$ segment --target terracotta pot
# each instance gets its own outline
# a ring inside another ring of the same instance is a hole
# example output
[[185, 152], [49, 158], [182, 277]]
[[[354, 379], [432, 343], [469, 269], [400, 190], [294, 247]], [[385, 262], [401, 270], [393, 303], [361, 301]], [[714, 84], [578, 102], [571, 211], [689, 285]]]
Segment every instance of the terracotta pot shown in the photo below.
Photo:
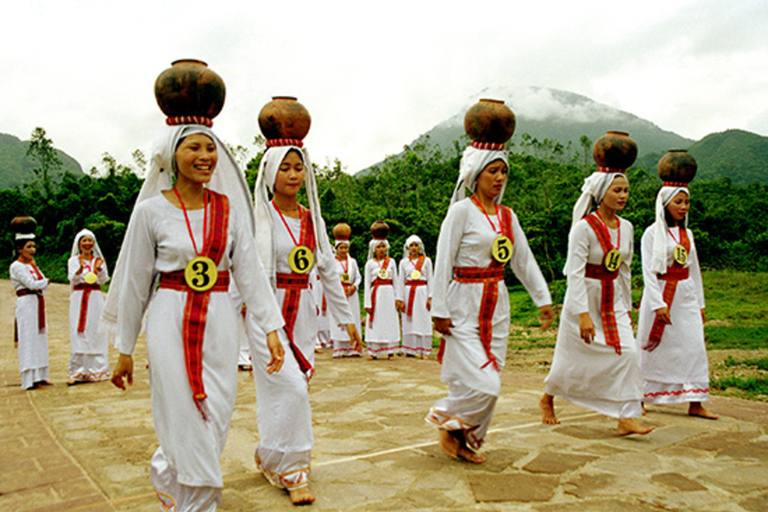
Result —
[[690, 183], [693, 179], [697, 171], [697, 164], [693, 156], [689, 154], [686, 150], [671, 150], [661, 158], [658, 164], [658, 174], [664, 182]]
[[605, 135], [601, 136], [595, 143], [593, 149], [593, 155], [595, 160], [599, 166], [617, 169], [627, 169], [633, 164], [637, 156], [638, 149], [636, 143], [629, 137], [628, 133], [619, 131], [608, 131]]
[[302, 140], [308, 133], [311, 123], [311, 117], [306, 108], [293, 97], [276, 96], [262, 108], [258, 116], [258, 122], [263, 135], [268, 139], [295, 139]]
[[17, 233], [21, 233], [25, 234], [34, 233], [37, 227], [37, 222], [33, 217], [29, 216], [18, 216], [13, 218], [10, 222], [10, 228], [12, 232]]
[[516, 124], [516, 118], [511, 109], [500, 100], [480, 99], [477, 103], [468, 109], [465, 115], [464, 122], [465, 131], [471, 140], [481, 142], [505, 143], [510, 139], [514, 132]]
[[372, 224], [371, 229], [371, 233], [373, 238], [378, 239], [386, 239], [389, 233], [390, 229], [387, 223], [380, 220], [377, 220]]
[[168, 117], [199, 116], [212, 119], [220, 113], [224, 104], [226, 91], [224, 83], [220, 76], [208, 68], [206, 63], [198, 60], [184, 59], [173, 62], [171, 67], [162, 72], [158, 77], [155, 84], [155, 97], [160, 108]]
[[344, 239], [349, 240], [351, 233], [351, 228], [348, 224], [344, 223], [339, 223], [334, 226], [333, 230], [333, 234], [334, 238], [339, 239]]

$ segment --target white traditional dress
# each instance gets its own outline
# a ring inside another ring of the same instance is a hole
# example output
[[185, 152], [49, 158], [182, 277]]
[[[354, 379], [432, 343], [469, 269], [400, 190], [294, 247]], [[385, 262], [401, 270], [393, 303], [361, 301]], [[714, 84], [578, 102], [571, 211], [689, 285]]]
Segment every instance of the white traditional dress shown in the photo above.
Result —
[[[595, 232], [585, 219], [578, 221], [570, 231], [568, 259], [566, 271], [568, 286], [561, 315], [552, 367], [546, 379], [546, 393], [615, 418], [630, 418], [642, 415], [640, 403], [642, 392], [638, 352], [629, 316], [631, 309], [631, 281], [630, 266], [633, 254], [633, 228], [630, 222], [619, 218], [619, 229], [608, 229], [614, 249], [620, 236], [621, 263], [613, 283], [613, 299], [611, 305], [615, 318], [615, 325], [619, 350], [608, 342], [601, 314], [602, 280], [587, 276], [588, 264], [602, 268], [605, 255]], [[588, 345], [580, 336], [579, 313], [589, 313], [595, 329], [594, 339]]]
[[406, 311], [402, 316], [402, 350], [405, 354], [413, 356], [429, 356], [432, 348], [432, 329], [431, 312], [427, 308], [427, 301], [432, 295], [432, 260], [423, 254], [413, 259], [407, 256], [402, 259], [400, 263], [399, 272]]
[[364, 307], [373, 309], [373, 313], [367, 315], [366, 320], [365, 340], [369, 354], [374, 357], [392, 355], [398, 351], [400, 340], [400, 323], [395, 301], [402, 300], [402, 284], [399, 280], [396, 261], [388, 256], [384, 260], [369, 259], [366, 263], [364, 271]]
[[[210, 130], [200, 125], [167, 127], [166, 137], [154, 151], [152, 167], [133, 212], [121, 250], [102, 321], [107, 329], [116, 321], [115, 345], [121, 354], [132, 354], [146, 310], [146, 336], [153, 417], [159, 445], [152, 458], [150, 476], [164, 510], [211, 511], [221, 502], [222, 475], [219, 461], [225, 444], [237, 392], [238, 323], [237, 312], [227, 286], [222, 286], [220, 291], [210, 291], [203, 336], [201, 377], [207, 397], [200, 401], [193, 394], [183, 340], [188, 291], [163, 286], [164, 274], [182, 271], [196, 255], [193, 239], [199, 249], [204, 245], [204, 209], [188, 211], [188, 224], [183, 211], [157, 192], [175, 165], [173, 153], [181, 138], [196, 133], [204, 133], [217, 143], [218, 163], [209, 187], [230, 191], [228, 228], [218, 270], [220, 279], [229, 271], [251, 315], [268, 332], [283, 326], [283, 320], [255, 248], [250, 208], [245, 210], [248, 195], [237, 197], [243, 177], [226, 148]], [[154, 292], [158, 275], [162, 275], [160, 288]]]
[[[348, 255], [342, 260], [335, 259], [339, 267], [341, 273], [349, 276], [347, 283], [342, 282], [343, 289], [353, 285], [356, 291], [346, 298], [347, 300], [359, 334], [361, 331], [361, 322], [360, 305], [358, 291], [360, 285], [362, 281], [362, 277], [355, 259]], [[351, 346], [348, 332], [345, 325], [341, 325], [335, 321], [331, 315], [330, 327], [331, 337], [333, 344], [333, 358], [348, 356], [358, 354]]]
[[[492, 264], [491, 247], [498, 234], [491, 225], [499, 226], [498, 216], [494, 214], [487, 217], [469, 198], [457, 202], [451, 206], [442, 225], [438, 242], [433, 291], [432, 316], [439, 318], [450, 318], [453, 324], [450, 335], [445, 335], [441, 343], [443, 349], [441, 380], [449, 385], [449, 397], [437, 400], [425, 419], [443, 429], [463, 431], [468, 445], [476, 449], [483, 443], [501, 387], [500, 374], [505, 362], [509, 333], [510, 320], [508, 291], [503, 279], [497, 281], [498, 298], [490, 320], [492, 327], [492, 336], [488, 354], [481, 338], [479, 320], [484, 284], [480, 282], [462, 282], [453, 276], [458, 268], [487, 268]], [[513, 252], [509, 265], [530, 294], [535, 305], [539, 307], [552, 303], [547, 284], [529, 247], [524, 233], [515, 214], [511, 212], [511, 231], [514, 237]]]
[[[701, 311], [705, 306], [702, 279], [696, 250], [691, 231], [684, 228], [675, 227], [663, 230], [666, 246], [666, 261], [667, 271], [662, 275], [651, 270], [651, 257], [657, 231], [654, 223], [643, 234], [641, 250], [643, 267], [644, 289], [640, 307], [637, 336], [638, 345], [642, 348], [648, 347], [650, 337], [661, 336], [657, 347], [651, 351], [645, 349], [640, 352], [641, 370], [644, 383], [644, 401], [650, 403], [678, 403], [709, 400], [709, 371]], [[655, 311], [667, 305], [669, 286], [676, 286], [669, 310], [671, 325], [654, 326]], [[681, 235], [684, 230], [690, 243], [687, 261], [682, 265], [676, 264], [673, 258], [673, 250], [681, 241]]]
[[315, 297], [315, 301], [317, 305], [317, 333], [316, 348], [319, 349], [327, 348], [332, 346], [330, 327], [330, 319], [327, 304], [323, 289], [323, 285], [319, 275], [313, 270], [311, 278], [312, 287]]
[[[334, 260], [317, 201], [314, 179], [306, 152], [295, 146], [270, 147], [263, 157], [255, 192], [256, 227], [260, 253], [270, 274], [274, 275], [277, 299], [286, 320], [286, 328], [277, 331], [285, 350], [285, 361], [280, 371], [270, 375], [265, 371], [269, 359], [263, 332], [248, 314], [247, 324], [251, 353], [254, 364], [254, 379], [257, 397], [257, 421], [259, 433], [259, 442], [254, 455], [256, 465], [273, 485], [292, 491], [309, 485], [311, 450], [314, 444], [307, 384], [314, 371], [314, 351], [317, 333], [317, 305], [309, 284], [309, 273], [294, 273], [289, 264], [289, 254], [298, 244], [313, 243], [315, 267], [323, 285], [329, 309], [336, 322], [346, 324], [354, 322], [341, 286], [341, 273]], [[309, 211], [300, 206], [301, 218], [296, 219], [282, 215], [271, 201], [267, 200], [267, 191], [273, 191], [276, 172], [290, 149], [298, 150], [305, 164], [305, 183], [310, 201]], [[292, 343], [288, 334], [289, 324], [293, 324], [292, 331]], [[303, 232], [311, 226], [312, 231]]]
[[17, 260], [10, 265], [9, 273], [11, 282], [17, 294], [15, 313], [16, 330], [18, 338], [18, 359], [22, 389], [32, 389], [36, 383], [49, 381], [49, 361], [47, 335], [44, 314], [41, 320], [39, 308], [43, 292], [48, 288], [48, 281], [34, 264], [21, 262]]
[[[106, 262], [102, 262], [101, 269], [95, 270], [96, 259], [103, 258], [94, 234], [88, 230], [82, 230], [76, 235], [71, 256], [68, 262], [68, 276], [71, 287], [69, 314], [69, 325], [71, 349], [71, 356], [68, 369], [69, 382], [96, 382], [110, 379], [107, 336], [97, 332], [104, 303], [104, 298], [100, 287], [109, 280]], [[94, 240], [94, 248], [91, 261], [83, 261], [83, 267], [81, 271], [79, 257], [80, 252], [79, 243], [83, 236], [87, 236]], [[90, 273], [95, 274], [96, 282], [86, 283], [86, 276]]]

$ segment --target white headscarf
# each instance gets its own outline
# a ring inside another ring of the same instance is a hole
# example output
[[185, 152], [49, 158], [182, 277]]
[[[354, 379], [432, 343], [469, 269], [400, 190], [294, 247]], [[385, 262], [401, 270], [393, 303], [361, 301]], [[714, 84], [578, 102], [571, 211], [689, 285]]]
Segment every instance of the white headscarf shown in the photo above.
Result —
[[375, 249], [380, 243], [384, 243], [386, 247], [387, 252], [386, 253], [387, 257], [389, 255], [389, 251], [390, 245], [388, 239], [381, 239], [373, 238], [369, 243], [369, 249], [366, 261], [373, 259], [375, 253]]
[[289, 146], [274, 146], [267, 149], [262, 158], [254, 193], [254, 208], [256, 223], [256, 242], [262, 262], [273, 285], [275, 285], [276, 259], [274, 237], [274, 228], [271, 214], [269, 210], [269, 194], [274, 194], [274, 184], [280, 166], [290, 150], [296, 150], [302, 159], [305, 171], [305, 177], [304, 182], [306, 189], [310, 212], [312, 217], [316, 244], [316, 253], [315, 262], [318, 267], [322, 268], [334, 258], [328, 239], [325, 222], [322, 218], [315, 177], [311, 162], [307, 150], [290, 144]]
[[403, 248], [403, 258], [408, 258], [410, 254], [409, 247], [414, 242], [418, 244], [419, 248], [419, 254], [424, 256], [425, 252], [425, 248], [423, 242], [418, 235], [413, 234], [408, 237], [405, 242]]
[[[506, 150], [501, 150], [479, 149], [471, 145], [464, 150], [460, 164], [459, 175], [456, 186], [451, 199], [450, 206], [462, 200], [466, 197], [466, 188], [474, 193], [476, 186], [476, 180], [479, 175], [486, 166], [494, 161], [499, 160], [508, 166], [508, 154]], [[495, 199], [496, 203], [501, 203], [506, 185], [506, 180], [500, 193]]]
[[103, 254], [100, 249], [99, 245], [95, 236], [93, 232], [87, 229], [84, 229], [76, 234], [73, 244], [71, 252], [71, 257], [75, 257], [80, 255], [80, 249], [79, 244], [81, 239], [86, 236], [90, 238], [94, 241], [93, 253], [94, 257], [101, 258], [103, 259]]
[[[667, 270], [667, 239], [666, 239], [668, 227], [666, 220], [665, 213], [666, 208], [671, 201], [679, 192], [683, 192], [690, 196], [690, 193], [687, 187], [673, 186], [663, 186], [658, 193], [656, 198], [655, 209], [654, 239], [653, 252], [651, 258], [651, 271], [656, 274], [664, 274]], [[688, 224], [688, 214], [686, 214], [685, 221], [683, 229], [687, 228]]]
[[[619, 176], [626, 178], [624, 172], [604, 172], [596, 171], [586, 178], [581, 189], [581, 194], [573, 208], [571, 231], [578, 222], [589, 214], [593, 204], [593, 202], [599, 205], [609, 188], [614, 179]], [[568, 275], [568, 261], [567, 259], [562, 273]]]
[[[227, 196], [229, 200], [230, 211], [236, 211], [253, 226], [251, 198], [244, 175], [226, 146], [214, 133], [210, 128], [202, 125], [177, 125], [175, 126], [164, 126], [162, 131], [155, 141], [150, 162], [150, 168], [136, 201], [136, 205], [159, 194], [164, 190], [171, 189], [176, 171], [175, 152], [183, 138], [198, 133], [205, 134], [214, 141], [217, 151], [217, 165], [207, 188]], [[110, 289], [104, 306], [98, 332], [111, 336], [115, 333], [119, 311], [119, 291], [124, 280], [128, 278], [125, 264], [122, 260], [126, 248], [123, 244], [116, 264]]]
[[335, 239], [334, 242], [334, 248], [338, 248], [338, 246], [342, 244], [348, 244], [346, 245], [350, 246], [350, 240], [348, 239]]

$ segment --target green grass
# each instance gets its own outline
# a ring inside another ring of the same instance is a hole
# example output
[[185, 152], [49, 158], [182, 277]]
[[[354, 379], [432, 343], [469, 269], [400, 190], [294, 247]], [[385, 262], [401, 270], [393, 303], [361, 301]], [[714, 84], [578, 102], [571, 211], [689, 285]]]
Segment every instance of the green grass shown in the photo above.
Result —
[[710, 350], [737, 349], [755, 349], [768, 348], [768, 327], [744, 327], [736, 325], [705, 325], [705, 339]]
[[753, 359], [735, 360], [730, 354], [724, 362], [725, 366], [729, 367], [740, 366], [752, 367], [756, 368], [760, 370], [768, 371], [768, 357], [765, 357], [757, 359]]
[[746, 396], [753, 399], [755, 395], [768, 395], [768, 377], [762, 376], [754, 376], [745, 378], [739, 377], [728, 377], [712, 380], [710, 384], [711, 387], [718, 390], [725, 390], [729, 388], [734, 388], [746, 392]]

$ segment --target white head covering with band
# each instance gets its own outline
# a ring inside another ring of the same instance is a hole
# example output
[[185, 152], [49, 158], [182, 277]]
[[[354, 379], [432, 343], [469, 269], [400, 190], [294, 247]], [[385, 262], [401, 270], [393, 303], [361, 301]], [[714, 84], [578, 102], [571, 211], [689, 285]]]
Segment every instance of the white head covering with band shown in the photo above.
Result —
[[366, 261], [373, 259], [375, 253], [375, 249], [380, 243], [384, 243], [387, 251], [386, 255], [389, 256], [389, 251], [390, 245], [388, 239], [378, 238], [373, 238], [369, 243], [369, 249]]
[[403, 258], [409, 257], [410, 253], [409, 248], [412, 243], [417, 243], [419, 248], [419, 254], [424, 256], [425, 252], [425, 248], [422, 239], [417, 235], [413, 234], [408, 237], [405, 242], [403, 248]]
[[[155, 141], [150, 162], [150, 168], [136, 201], [136, 205], [173, 187], [176, 170], [175, 152], [182, 140], [188, 136], [200, 133], [206, 135], [216, 144], [217, 154], [217, 163], [210, 181], [205, 187], [227, 196], [229, 200], [230, 211], [236, 211], [253, 226], [251, 198], [244, 175], [226, 146], [209, 127], [197, 124], [183, 124], [164, 127], [162, 132]], [[99, 327], [100, 333], [112, 336], [115, 332], [118, 314], [118, 303], [119, 291], [124, 280], [130, 277], [126, 275], [126, 265], [121, 261], [126, 251], [126, 247], [122, 246], [115, 268]]]
[[254, 208], [256, 223], [256, 242], [262, 262], [273, 285], [275, 285], [276, 259], [272, 216], [269, 210], [269, 195], [273, 194], [275, 181], [280, 166], [290, 150], [296, 150], [303, 161], [305, 172], [304, 182], [314, 229], [316, 244], [315, 262], [318, 267], [322, 268], [335, 257], [331, 253], [326, 230], [326, 226], [321, 214], [320, 205], [315, 177], [311, 162], [307, 151], [300, 140], [292, 139], [281, 139], [273, 141], [268, 141], [268, 147], [261, 161], [257, 180], [254, 192]]
[[[474, 142], [464, 150], [460, 164], [459, 175], [456, 186], [451, 199], [450, 206], [462, 200], [466, 197], [466, 188], [475, 193], [477, 178], [486, 166], [498, 159], [508, 166], [508, 154], [503, 143], [496, 143]], [[501, 203], [506, 185], [506, 180], [500, 193], [495, 199], [496, 203]]]
[[103, 254], [101, 251], [96, 238], [93, 232], [87, 229], [83, 229], [76, 234], [73, 244], [71, 252], [71, 257], [75, 257], [80, 255], [81, 251], [79, 245], [82, 238], [86, 236], [90, 238], [94, 241], [93, 253], [94, 257], [101, 258], [103, 259]]
[[339, 245], [344, 244], [350, 245], [350, 240], [348, 239], [340, 239], [338, 238], [334, 240], [334, 248], [338, 248]]
[[35, 234], [33, 233], [16, 233], [14, 239], [15, 240], [35, 240], [36, 238]]
[[[690, 196], [689, 188], [684, 184], [675, 184], [670, 186], [665, 183], [657, 194], [655, 205], [655, 213], [654, 236], [653, 252], [651, 256], [651, 271], [656, 274], [664, 274], [667, 270], [667, 234], [668, 226], [666, 221], [665, 212], [666, 208], [671, 201], [680, 191]], [[686, 214], [684, 225], [681, 229], [687, 228], [688, 224], [688, 214]]]

